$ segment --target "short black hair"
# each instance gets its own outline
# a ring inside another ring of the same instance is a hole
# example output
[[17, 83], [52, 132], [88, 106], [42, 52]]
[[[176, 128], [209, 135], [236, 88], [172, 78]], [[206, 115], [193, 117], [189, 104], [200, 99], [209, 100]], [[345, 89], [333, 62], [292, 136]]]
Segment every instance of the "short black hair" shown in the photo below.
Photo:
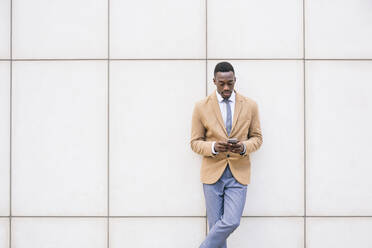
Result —
[[235, 74], [233, 66], [228, 62], [224, 61], [219, 63], [215, 66], [214, 73], [215, 76], [217, 72], [227, 72], [231, 71]]

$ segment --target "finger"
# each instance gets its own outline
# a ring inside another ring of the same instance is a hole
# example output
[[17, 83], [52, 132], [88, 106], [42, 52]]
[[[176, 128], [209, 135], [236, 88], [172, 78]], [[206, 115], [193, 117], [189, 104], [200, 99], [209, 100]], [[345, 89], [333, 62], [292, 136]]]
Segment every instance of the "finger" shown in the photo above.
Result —
[[229, 145], [229, 143], [221, 141], [217, 143], [220, 145], [227, 146]]
[[217, 150], [221, 152], [225, 152], [227, 150], [226, 147], [222, 146], [218, 146], [217, 149]]
[[234, 144], [234, 148], [241, 148], [242, 146], [242, 144]]

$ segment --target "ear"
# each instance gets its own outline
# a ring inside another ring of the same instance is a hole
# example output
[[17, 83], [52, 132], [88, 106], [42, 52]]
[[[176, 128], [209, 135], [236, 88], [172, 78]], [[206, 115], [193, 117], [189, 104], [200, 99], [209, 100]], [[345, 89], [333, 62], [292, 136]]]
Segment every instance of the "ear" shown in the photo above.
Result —
[[214, 76], [213, 78], [213, 81], [216, 86], [216, 81]]

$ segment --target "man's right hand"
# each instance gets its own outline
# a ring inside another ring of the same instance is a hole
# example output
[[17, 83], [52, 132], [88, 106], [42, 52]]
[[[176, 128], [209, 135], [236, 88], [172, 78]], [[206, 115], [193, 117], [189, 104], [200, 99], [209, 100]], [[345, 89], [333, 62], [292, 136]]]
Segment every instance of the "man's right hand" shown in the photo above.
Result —
[[223, 141], [218, 141], [214, 144], [214, 148], [216, 152], [227, 152], [229, 148], [229, 144], [227, 142]]

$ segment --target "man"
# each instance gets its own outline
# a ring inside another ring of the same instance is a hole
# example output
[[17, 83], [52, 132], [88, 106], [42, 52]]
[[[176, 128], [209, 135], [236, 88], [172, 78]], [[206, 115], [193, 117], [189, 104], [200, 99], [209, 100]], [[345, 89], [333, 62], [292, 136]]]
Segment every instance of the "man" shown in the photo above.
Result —
[[193, 151], [203, 156], [200, 178], [203, 185], [209, 229], [209, 233], [199, 248], [226, 248], [226, 238], [239, 226], [245, 203], [247, 186], [250, 182], [250, 161], [249, 154], [259, 149], [262, 143], [262, 138], [257, 103], [251, 99], [243, 96], [234, 90], [236, 80], [233, 66], [227, 62], [221, 62], [215, 66], [213, 82], [216, 86], [216, 90], [204, 99], [196, 103], [192, 117], [191, 146]]

